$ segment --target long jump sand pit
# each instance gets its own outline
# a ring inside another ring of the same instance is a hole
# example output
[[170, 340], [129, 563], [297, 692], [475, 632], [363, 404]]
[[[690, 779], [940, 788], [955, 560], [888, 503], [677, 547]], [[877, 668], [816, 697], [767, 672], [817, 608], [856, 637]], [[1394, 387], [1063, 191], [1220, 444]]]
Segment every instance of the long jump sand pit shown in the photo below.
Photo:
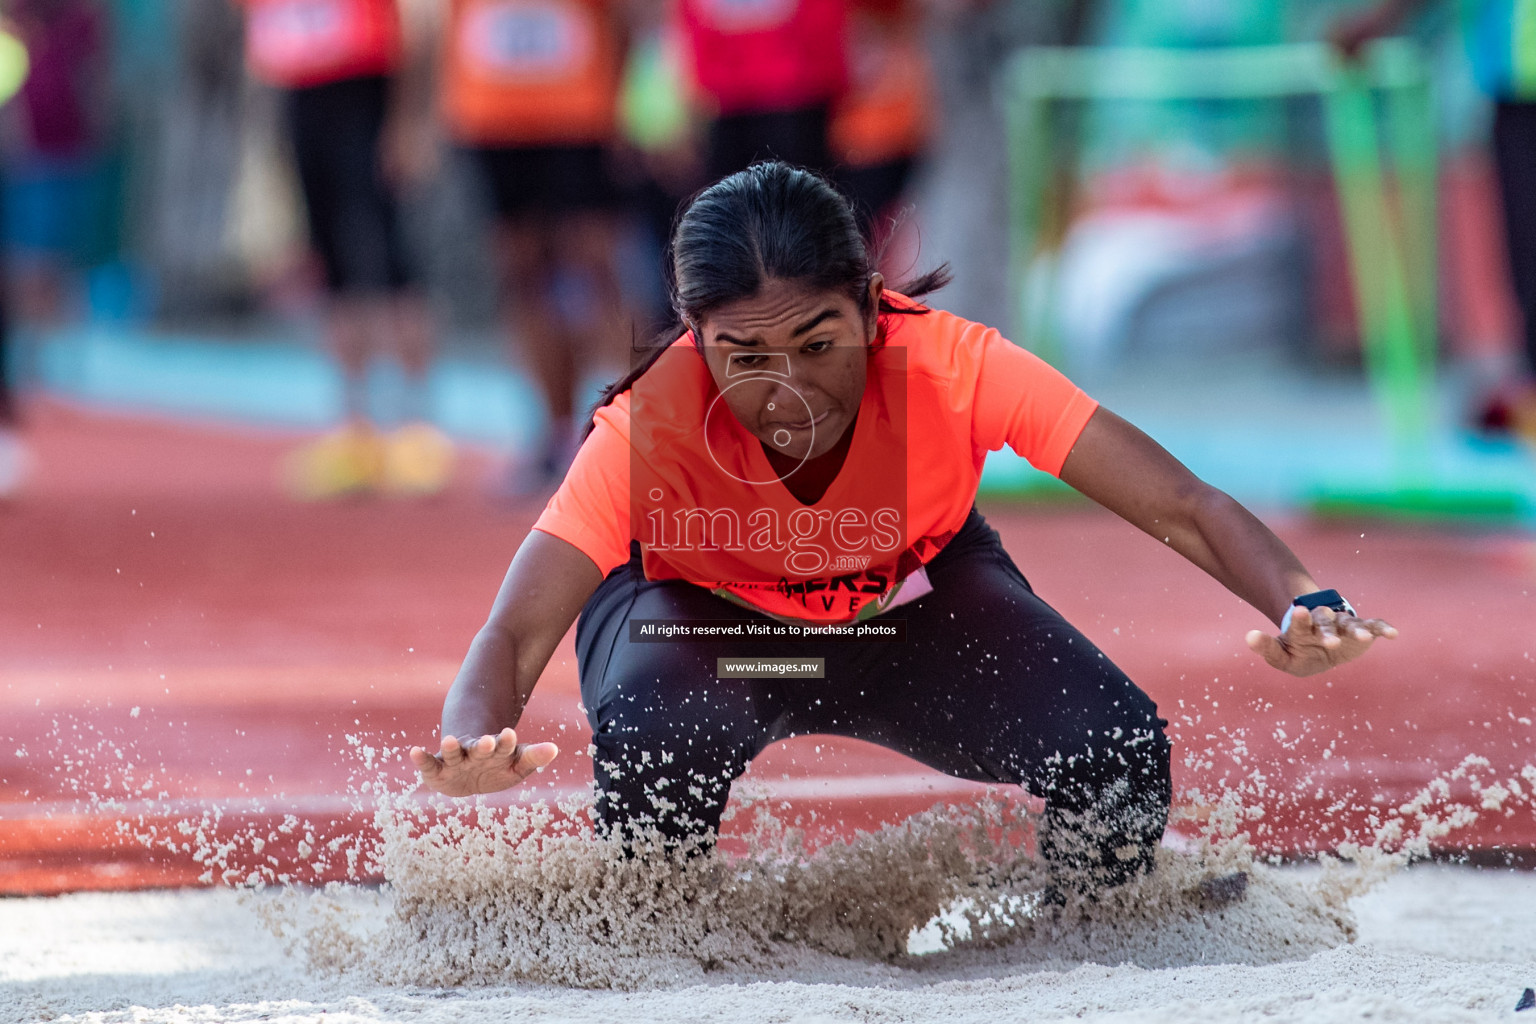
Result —
[[[748, 774], [765, 807], [813, 823], [803, 850], [782, 832], [687, 877], [612, 874], [586, 834], [550, 832], [551, 842], [513, 858], [526, 802], [456, 832], [396, 831], [353, 885], [326, 891], [282, 885], [239, 891], [254, 863], [307, 883], [346, 875], [345, 843], [318, 872], [303, 829], [279, 831], [288, 814], [343, 835], [370, 819], [378, 802], [355, 786], [359, 749], [430, 741], [444, 690], [536, 508], [496, 507], [466, 481], [433, 503], [296, 506], [271, 487], [285, 441], [39, 406], [30, 420], [41, 469], [32, 492], [0, 513], [0, 894], [0, 1021], [590, 1021], [1513, 1020], [1524, 988], [1536, 986], [1536, 875], [1504, 869], [1403, 862], [1402, 851], [1464, 852], [1481, 864], [1536, 849], [1533, 706], [1536, 546], [1528, 534], [1456, 534], [1281, 522], [1280, 532], [1314, 568], [1404, 635], [1349, 670], [1299, 682], [1257, 665], [1240, 640], [1257, 618], [1212, 582], [1105, 514], [985, 509], [1033, 584], [1148, 690], [1170, 720], [1182, 819], [1156, 878], [1097, 907], [1039, 908], [1028, 863], [972, 828], [988, 797], [870, 746], [808, 737], [773, 747]], [[566, 748], [534, 795], [574, 800], [590, 777], [569, 640], [528, 710], [527, 729]], [[1219, 907], [1190, 894], [1236, 865], [1250, 873], [1245, 898]], [[392, 796], [406, 777], [393, 754], [377, 762]], [[979, 892], [999, 911], [965, 932]], [[942, 800], [954, 811], [911, 817]]]
[[[877, 961], [811, 956], [775, 972], [727, 968], [679, 981], [660, 977], [635, 990], [594, 990], [516, 982], [449, 986], [389, 985], [365, 974], [317, 971], [262, 926], [263, 898], [222, 890], [91, 893], [0, 901], [0, 1021], [198, 1022], [249, 1021], [415, 1022], [453, 1024], [500, 1021], [641, 1022], [1007, 1021], [1244, 1022], [1442, 1022], [1516, 1019], [1523, 988], [1536, 984], [1536, 877], [1529, 873], [1422, 864], [1394, 876], [1349, 906], [1359, 937], [1344, 943], [1323, 919], [1280, 942], [1251, 909], [1207, 912], [1209, 935], [1169, 946], [1157, 967], [1090, 957], [1066, 940], [1055, 957], [1048, 936], [1023, 948]], [[1246, 933], [1274, 945], [1234, 958], [1222, 935]], [[1282, 869], [1256, 889], [1304, 887], [1308, 870]], [[374, 893], [357, 892], [352, 902], [371, 904]], [[1259, 901], [1273, 909], [1272, 893], [1258, 892]]]

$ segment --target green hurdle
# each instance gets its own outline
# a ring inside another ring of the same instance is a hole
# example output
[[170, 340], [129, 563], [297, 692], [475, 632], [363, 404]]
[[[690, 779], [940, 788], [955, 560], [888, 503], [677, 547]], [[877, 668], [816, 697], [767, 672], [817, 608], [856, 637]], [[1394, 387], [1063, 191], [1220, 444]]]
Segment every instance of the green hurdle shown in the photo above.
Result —
[[[1378, 40], [1354, 63], [1347, 63], [1322, 42], [1210, 49], [1090, 48], [1028, 48], [1015, 55], [1005, 73], [1012, 199], [1013, 279], [1019, 283], [1021, 337], [1043, 358], [1059, 364], [1063, 355], [1052, 308], [1054, 255], [1064, 233], [1076, 142], [1058, 129], [1055, 118], [1063, 101], [1107, 100], [1154, 101], [1317, 97], [1322, 104], [1331, 167], [1345, 230], [1366, 371], [1393, 445], [1389, 482], [1382, 487], [1314, 488], [1309, 504], [1318, 514], [1470, 519], [1516, 519], [1527, 512], [1524, 494], [1499, 488], [1450, 484], [1438, 478], [1432, 456], [1436, 335], [1436, 152], [1429, 72], [1419, 48], [1405, 39]], [[1390, 191], [1383, 170], [1383, 148], [1393, 171]]]

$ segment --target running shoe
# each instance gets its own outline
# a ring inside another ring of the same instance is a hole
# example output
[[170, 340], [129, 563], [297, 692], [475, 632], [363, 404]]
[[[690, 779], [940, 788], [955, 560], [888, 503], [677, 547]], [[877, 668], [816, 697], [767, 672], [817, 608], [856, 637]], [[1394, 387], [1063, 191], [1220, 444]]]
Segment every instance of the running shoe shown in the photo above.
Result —
[[1241, 901], [1246, 897], [1249, 886], [1249, 875], [1246, 871], [1238, 870], [1224, 874], [1205, 878], [1186, 891], [1186, 895], [1204, 909], [1210, 910], [1219, 909]]
[[425, 422], [415, 422], [399, 428], [388, 437], [384, 447], [383, 484], [386, 491], [399, 496], [426, 496], [441, 492], [449, 484], [455, 459], [453, 444], [443, 432]]
[[383, 480], [385, 458], [383, 441], [369, 427], [354, 425], [339, 429], [304, 446], [289, 455], [283, 468], [288, 492], [300, 500], [326, 500], [368, 493], [378, 488]]

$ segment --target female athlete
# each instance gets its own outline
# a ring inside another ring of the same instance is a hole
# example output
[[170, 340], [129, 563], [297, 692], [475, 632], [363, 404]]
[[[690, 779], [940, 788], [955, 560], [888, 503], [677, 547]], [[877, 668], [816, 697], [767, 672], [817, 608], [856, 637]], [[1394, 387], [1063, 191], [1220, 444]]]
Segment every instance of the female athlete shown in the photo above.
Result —
[[[682, 331], [606, 393], [568, 475], [524, 541], [446, 699], [437, 754], [417, 746], [409, 753], [427, 787], [455, 797], [510, 788], [557, 756], [554, 743], [520, 741], [513, 730], [547, 661], [574, 620], [582, 699], [592, 728], [600, 830], [626, 838], [654, 829], [669, 843], [708, 845], [736, 776], [773, 740], [820, 732], [870, 740], [962, 779], [1023, 785], [1046, 802], [1039, 843], [1046, 861], [1078, 890], [1119, 883], [1149, 869], [1171, 802], [1170, 745], [1153, 701], [1034, 591], [973, 504], [985, 455], [1005, 445], [1184, 555], [1281, 627], [1277, 636], [1253, 630], [1246, 641], [1274, 667], [1302, 677], [1354, 659], [1394, 628], [1357, 615], [1335, 591], [1324, 591], [1276, 536], [1232, 498], [1200, 481], [1155, 442], [992, 329], [922, 305], [918, 298], [945, 281], [941, 270], [896, 293], [874, 272], [848, 203], [818, 176], [775, 161], [728, 176], [696, 197], [680, 217], [671, 245], [672, 292]], [[768, 663], [820, 659], [820, 678], [731, 678], [724, 661]], [[658, 642], [657, 622], [695, 634]], [[843, 642], [882, 623], [885, 635]]]

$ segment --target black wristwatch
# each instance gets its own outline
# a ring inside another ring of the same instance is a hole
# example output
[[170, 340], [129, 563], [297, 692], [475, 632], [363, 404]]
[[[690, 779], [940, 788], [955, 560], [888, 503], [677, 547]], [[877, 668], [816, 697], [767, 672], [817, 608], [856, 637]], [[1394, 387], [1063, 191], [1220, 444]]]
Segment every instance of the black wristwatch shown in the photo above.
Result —
[[1355, 611], [1346, 599], [1335, 589], [1330, 588], [1300, 595], [1294, 598], [1287, 610], [1280, 625], [1280, 630], [1282, 634], [1288, 630], [1291, 618], [1291, 609], [1299, 606], [1309, 610], [1325, 606], [1336, 612], [1354, 615]]

